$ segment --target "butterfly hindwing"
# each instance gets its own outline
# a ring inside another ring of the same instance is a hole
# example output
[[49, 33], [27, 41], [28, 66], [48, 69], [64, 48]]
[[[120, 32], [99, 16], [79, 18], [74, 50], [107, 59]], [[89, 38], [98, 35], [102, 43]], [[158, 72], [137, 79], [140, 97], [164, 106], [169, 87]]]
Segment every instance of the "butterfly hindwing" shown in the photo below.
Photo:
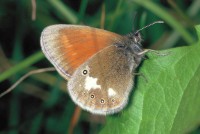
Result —
[[127, 103], [128, 96], [132, 88], [133, 83], [132, 78], [133, 80], [132, 69], [133, 63], [129, 63], [133, 60], [126, 57], [128, 57], [125, 50], [120, 48], [113, 45], [102, 50], [93, 56], [80, 66], [74, 73], [71, 79], [69, 80], [68, 85], [69, 93], [71, 97], [78, 105], [87, 110], [93, 113], [106, 115], [120, 111]]

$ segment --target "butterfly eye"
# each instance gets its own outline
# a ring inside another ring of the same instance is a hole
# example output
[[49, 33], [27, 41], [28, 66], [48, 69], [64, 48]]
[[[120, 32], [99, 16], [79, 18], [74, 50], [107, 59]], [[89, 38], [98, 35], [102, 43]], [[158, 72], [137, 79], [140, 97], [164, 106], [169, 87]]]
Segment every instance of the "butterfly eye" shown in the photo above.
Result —
[[103, 104], [105, 102], [104, 98], [103, 100], [102, 98], [100, 102]]
[[133, 34], [135, 35], [133, 36], [138, 36], [140, 34], [137, 32]]
[[82, 74], [83, 72], [83, 75], [87, 75], [88, 73], [88, 71], [87, 70], [83, 70]]

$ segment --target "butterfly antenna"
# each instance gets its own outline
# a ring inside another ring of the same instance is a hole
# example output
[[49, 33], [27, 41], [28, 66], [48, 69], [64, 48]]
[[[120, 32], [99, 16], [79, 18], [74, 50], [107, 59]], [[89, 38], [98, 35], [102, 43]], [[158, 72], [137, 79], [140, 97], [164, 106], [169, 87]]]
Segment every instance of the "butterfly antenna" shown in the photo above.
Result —
[[145, 29], [155, 24], [165, 23], [163, 22], [165, 21], [156, 21], [152, 23], [146, 26], [145, 26], [142, 28], [136, 31], [135, 34], [136, 34], [143, 30], [144, 29]]

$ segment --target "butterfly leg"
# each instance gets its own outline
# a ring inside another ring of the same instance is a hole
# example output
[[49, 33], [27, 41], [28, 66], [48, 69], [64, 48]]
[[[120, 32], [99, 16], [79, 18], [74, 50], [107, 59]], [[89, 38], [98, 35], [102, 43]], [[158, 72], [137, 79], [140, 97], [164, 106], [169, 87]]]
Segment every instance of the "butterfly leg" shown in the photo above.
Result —
[[165, 56], [170, 54], [170, 52], [164, 53], [160, 53], [159, 51], [150, 49], [143, 49], [145, 50], [137, 54], [139, 55], [143, 55], [148, 52], [152, 52], [157, 55], [160, 56]]
[[144, 74], [142, 73], [133, 73], [133, 75], [138, 75], [143, 77], [146, 83], [148, 83], [148, 81]]

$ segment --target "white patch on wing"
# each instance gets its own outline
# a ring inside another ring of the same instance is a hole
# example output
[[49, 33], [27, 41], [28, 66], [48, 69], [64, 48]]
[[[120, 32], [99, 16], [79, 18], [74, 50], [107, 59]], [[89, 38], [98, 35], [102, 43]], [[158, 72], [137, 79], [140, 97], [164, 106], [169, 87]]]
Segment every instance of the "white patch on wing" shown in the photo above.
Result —
[[101, 89], [101, 85], [97, 85], [97, 80], [99, 79], [95, 78], [92, 77], [88, 76], [87, 76], [85, 80], [85, 89], [89, 91], [89, 90], [94, 89]]
[[109, 88], [108, 91], [108, 96], [111, 97], [116, 95], [117, 93], [113, 90], [115, 89]]

